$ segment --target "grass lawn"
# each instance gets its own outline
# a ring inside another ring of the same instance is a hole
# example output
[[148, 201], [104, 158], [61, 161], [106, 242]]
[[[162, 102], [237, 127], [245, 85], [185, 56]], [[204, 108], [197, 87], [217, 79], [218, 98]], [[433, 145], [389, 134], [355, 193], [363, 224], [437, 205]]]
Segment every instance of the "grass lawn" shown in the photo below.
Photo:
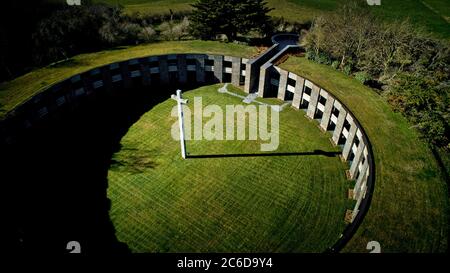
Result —
[[447, 248], [448, 230], [449, 226], [448, 217], [448, 199], [446, 187], [440, 176], [436, 162], [427, 146], [419, 139], [417, 134], [399, 113], [394, 113], [382, 97], [363, 85], [328, 66], [316, 64], [303, 58], [291, 57], [280, 67], [308, 78], [333, 94], [349, 107], [365, 129], [373, 146], [377, 174], [374, 194], [370, 209], [357, 233], [344, 250], [349, 251], [365, 252], [367, 242], [374, 240], [381, 242], [382, 252], [444, 252]]
[[[135, 123], [121, 141], [121, 149], [112, 157], [115, 162], [110, 169], [108, 176], [108, 195], [112, 203], [110, 214], [119, 241], [126, 242], [133, 252], [321, 252], [336, 242], [345, 226], [344, 219], [345, 210], [354, 204], [345, 197], [350, 184], [345, 177], [345, 164], [336, 156], [329, 157], [322, 155], [303, 155], [197, 158], [181, 159], [179, 143], [171, 138], [170, 128], [177, 119], [169, 115], [176, 102], [170, 99], [155, 106]], [[314, 123], [304, 117], [304, 112], [287, 107], [280, 114], [280, 147], [273, 153], [300, 153], [318, 151], [337, 152], [338, 148], [332, 146], [327, 135], [321, 132]], [[261, 154], [259, 141], [219, 141], [193, 140], [187, 142], [187, 152], [193, 155]], [[189, 99], [191, 110], [194, 97], [202, 97], [203, 105], [218, 104], [225, 112], [225, 105], [243, 104], [241, 99], [216, 92], [221, 85], [213, 85], [186, 92], [184, 96]], [[229, 90], [236, 93], [240, 90], [229, 86]]]
[[47, 87], [55, 83], [71, 76], [99, 66], [123, 60], [151, 55], [155, 55], [175, 53], [206, 53], [247, 57], [255, 55], [258, 49], [239, 45], [208, 41], [176, 41], [168, 42], [154, 43], [146, 45], [116, 48], [99, 52], [79, 55], [69, 59], [68, 61], [38, 69], [15, 79], [9, 82], [0, 83], [0, 120], [9, 111], [10, 111], [18, 105]]
[[[382, 0], [380, 6], [372, 6], [371, 9], [384, 20], [390, 21], [409, 18], [415, 25], [425, 27], [425, 29], [444, 39], [450, 39], [450, 6], [447, 0]], [[270, 14], [276, 17], [283, 17], [289, 21], [306, 22], [310, 21], [316, 16], [333, 10], [337, 8], [339, 4], [336, 0], [267, 0], [269, 6], [274, 9]], [[125, 7], [125, 11], [129, 13], [138, 12], [148, 14], [167, 14], [171, 8], [174, 11], [188, 11], [192, 9], [190, 4], [195, 3], [195, 0], [97, 0], [95, 1], [115, 4], [120, 3]]]

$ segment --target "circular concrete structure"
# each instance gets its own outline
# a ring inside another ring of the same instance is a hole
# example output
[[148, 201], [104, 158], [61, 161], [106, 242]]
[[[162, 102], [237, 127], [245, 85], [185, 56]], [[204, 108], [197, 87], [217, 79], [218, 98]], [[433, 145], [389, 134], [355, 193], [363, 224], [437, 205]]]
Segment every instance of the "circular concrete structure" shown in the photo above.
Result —
[[[332, 133], [331, 141], [342, 148], [341, 158], [348, 163], [347, 177], [355, 182], [355, 187], [349, 190], [349, 196], [357, 201], [353, 210], [347, 212], [346, 220], [349, 224], [338, 241], [328, 251], [339, 251], [353, 235], [368, 210], [374, 186], [375, 169], [371, 145], [362, 127], [350, 110], [331, 93], [305, 78], [275, 66], [270, 62], [256, 62], [239, 57], [203, 54], [169, 54], [171, 55], [150, 56], [114, 63], [100, 67], [75, 75], [52, 86], [29, 99], [9, 113], [0, 124], [0, 143], [7, 146], [13, 144], [22, 138], [31, 129], [45, 123], [46, 120], [57, 118], [62, 112], [74, 112], [87, 101], [94, 100], [100, 94], [119, 92], [138, 86], [178, 87], [188, 85], [196, 86], [221, 82], [230, 82], [237, 86], [245, 84], [247, 93], [257, 91], [260, 97], [274, 97], [291, 103], [294, 108], [304, 111], [307, 117], [317, 121], [320, 129]], [[276, 42], [285, 41], [286, 36], [274, 37]], [[280, 49], [272, 57], [280, 54]], [[290, 35], [288, 41], [293, 39]]]

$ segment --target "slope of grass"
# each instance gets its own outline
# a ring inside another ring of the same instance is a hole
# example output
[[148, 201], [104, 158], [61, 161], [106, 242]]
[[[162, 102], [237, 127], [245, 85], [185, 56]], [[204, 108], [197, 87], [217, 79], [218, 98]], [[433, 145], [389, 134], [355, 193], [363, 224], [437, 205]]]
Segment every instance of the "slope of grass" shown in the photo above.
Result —
[[229, 44], [207, 41], [186, 41], [180, 42], [163, 42], [137, 46], [116, 48], [100, 52], [78, 55], [65, 62], [60, 63], [36, 70], [15, 79], [9, 82], [0, 83], [0, 120], [8, 112], [27, 99], [50, 85], [76, 74], [103, 65], [123, 60], [150, 55], [155, 55], [175, 53], [205, 53], [229, 55], [247, 57], [254, 55], [256, 52], [256, 48], [247, 47], [234, 44]]
[[[172, 108], [177, 105], [170, 99], [157, 105], [132, 126], [121, 142], [121, 150], [113, 156], [115, 163], [110, 169], [108, 177], [109, 182], [108, 195], [112, 202], [110, 214], [118, 239], [126, 243], [134, 252], [321, 252], [337, 241], [344, 227], [344, 213], [353, 204], [345, 198], [350, 182], [345, 179], [345, 165], [338, 158], [319, 155], [282, 155], [260, 156], [260, 141], [214, 141], [200, 140], [187, 142], [187, 150], [190, 155], [219, 155], [213, 158], [195, 158], [181, 159], [179, 142], [171, 138], [171, 128], [177, 118], [170, 115]], [[280, 113], [280, 147], [272, 153], [307, 153], [315, 150], [338, 151], [337, 147], [332, 147], [327, 135], [320, 132], [316, 125], [304, 117], [304, 113], [288, 107]], [[192, 110], [194, 97], [202, 97], [203, 106], [216, 104], [225, 112], [225, 105], [243, 104], [240, 98], [216, 92], [220, 85], [212, 85], [184, 93]], [[220, 156], [229, 154], [239, 155], [248, 154], [253, 156], [233, 157]], [[237, 88], [232, 88], [233, 92], [238, 92]]]
[[281, 67], [308, 78], [333, 94], [349, 107], [365, 129], [373, 146], [377, 174], [374, 195], [370, 209], [357, 233], [344, 250], [349, 251], [366, 252], [365, 248], [367, 243], [372, 240], [379, 241], [384, 252], [444, 252], [447, 248], [448, 230], [449, 226], [448, 217], [448, 199], [445, 183], [441, 180], [440, 175], [436, 162], [427, 146], [419, 139], [417, 134], [400, 114], [393, 112], [383, 98], [354, 80], [328, 66], [316, 64], [303, 58], [291, 57]]

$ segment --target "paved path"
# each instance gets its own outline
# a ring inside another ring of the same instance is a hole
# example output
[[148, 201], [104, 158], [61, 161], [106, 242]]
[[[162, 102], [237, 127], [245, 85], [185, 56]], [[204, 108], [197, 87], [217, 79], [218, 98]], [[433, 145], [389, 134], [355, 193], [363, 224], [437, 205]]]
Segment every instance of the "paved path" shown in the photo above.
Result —
[[275, 111], [280, 112], [287, 106], [291, 104], [293, 102], [286, 102], [282, 105], [273, 105], [265, 103], [258, 101], [256, 101], [257, 96], [258, 98], [258, 93], [252, 93], [245, 97], [238, 94], [233, 93], [228, 90], [228, 84], [230, 83], [225, 83], [224, 86], [218, 89], [218, 92], [234, 96], [240, 98], [241, 98], [244, 103], [249, 104], [253, 102], [263, 105], [269, 106], [275, 110]]

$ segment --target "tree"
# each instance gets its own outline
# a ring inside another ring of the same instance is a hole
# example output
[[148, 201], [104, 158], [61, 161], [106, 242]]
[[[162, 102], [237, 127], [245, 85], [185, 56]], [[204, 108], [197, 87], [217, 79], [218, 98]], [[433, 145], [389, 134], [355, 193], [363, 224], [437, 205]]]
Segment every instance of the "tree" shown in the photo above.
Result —
[[204, 39], [210, 39], [219, 34], [225, 34], [230, 42], [235, 40], [238, 33], [245, 34], [253, 30], [263, 31], [270, 22], [270, 18], [267, 14], [271, 9], [266, 6], [267, 3], [263, 0], [230, 0], [226, 1], [220, 0], [200, 0], [192, 5], [194, 9], [191, 19], [191, 31], [194, 36]]
[[337, 11], [315, 19], [310, 30], [303, 40], [303, 44], [307, 49], [311, 50], [317, 55], [321, 52], [325, 52], [340, 62], [339, 66], [342, 69], [348, 65], [353, 65], [366, 48], [373, 47], [376, 41], [376, 37], [377, 29], [376, 20], [368, 8], [366, 4], [359, 1], [354, 0], [343, 3]]

